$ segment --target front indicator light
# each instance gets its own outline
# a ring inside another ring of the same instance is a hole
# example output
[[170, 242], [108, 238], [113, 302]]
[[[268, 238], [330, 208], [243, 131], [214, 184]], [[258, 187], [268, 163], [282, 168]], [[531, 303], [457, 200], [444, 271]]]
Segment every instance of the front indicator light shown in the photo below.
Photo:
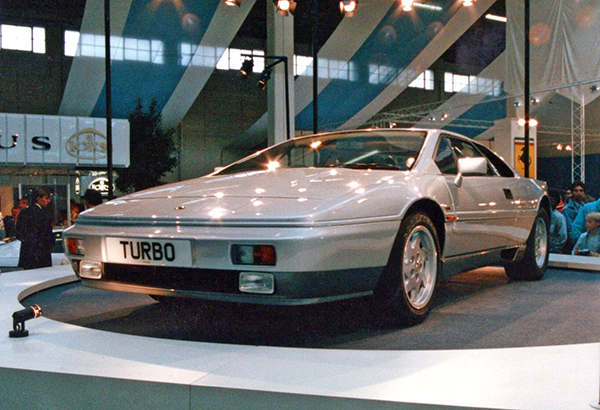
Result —
[[102, 262], [92, 261], [88, 261], [84, 260], [79, 263], [79, 276], [83, 278], [90, 279], [98, 280], [102, 278], [103, 274], [103, 266]]
[[257, 272], [241, 272], [239, 276], [239, 290], [246, 293], [265, 294], [273, 294], [275, 290], [275, 282], [273, 274]]
[[274, 246], [270, 245], [233, 245], [231, 249], [231, 256], [233, 264], [244, 265], [268, 265], [272, 266], [276, 264], [276, 252]]
[[71, 237], [67, 237], [66, 240], [66, 250], [69, 254], [74, 255], [84, 255], [85, 250], [83, 244], [83, 239], [81, 238]]

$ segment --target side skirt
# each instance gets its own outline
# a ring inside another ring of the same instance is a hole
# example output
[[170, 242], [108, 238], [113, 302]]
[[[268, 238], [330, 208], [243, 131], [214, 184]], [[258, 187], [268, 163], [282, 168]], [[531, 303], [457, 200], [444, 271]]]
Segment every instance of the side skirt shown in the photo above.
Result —
[[480, 252], [465, 254], [442, 259], [442, 270], [440, 280], [446, 280], [457, 274], [470, 270], [491, 265], [504, 265], [515, 261], [522, 257], [524, 246], [517, 246], [508, 248], [501, 248]]

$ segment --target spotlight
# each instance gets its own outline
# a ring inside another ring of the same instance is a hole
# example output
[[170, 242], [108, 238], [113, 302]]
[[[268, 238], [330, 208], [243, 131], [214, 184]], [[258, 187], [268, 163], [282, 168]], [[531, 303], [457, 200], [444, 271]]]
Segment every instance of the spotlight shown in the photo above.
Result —
[[594, 93], [598, 92], [599, 88], [597, 85], [593, 85], [590, 87], [590, 91], [593, 93]]
[[269, 67], [262, 72], [257, 85], [259, 89], [263, 90], [266, 88], [268, 80], [270, 79], [272, 72], [272, 71]]
[[513, 107], [517, 107], [521, 106], [521, 102], [518, 100], [514, 100], [513, 105], [515, 106]]
[[277, 10], [282, 16], [286, 16], [290, 14], [294, 14], [294, 13], [296, 6], [296, 2], [292, 0], [273, 0], [273, 1], [277, 8]]
[[30, 307], [13, 313], [13, 330], [9, 332], [9, 337], [16, 338], [26, 337], [30, 334], [25, 328], [24, 322], [28, 320], [36, 318], [42, 316], [42, 308], [38, 305], [34, 305]]
[[411, 11], [413, 6], [414, 0], [401, 0], [401, 4], [403, 11]]
[[356, 0], [341, 0], [339, 3], [340, 10], [344, 15], [346, 17], [352, 17], [357, 8], [358, 1]]
[[228, 6], [233, 7], [237, 6], [240, 7], [241, 5], [242, 0], [224, 0], [224, 3]]
[[463, 5], [469, 7], [467, 6], [472, 6], [476, 0], [463, 0]]
[[559, 143], [559, 144], [556, 145], [556, 149], [560, 151], [563, 150], [563, 145]]
[[254, 64], [253, 59], [249, 58], [245, 60], [244, 60], [240, 69], [240, 74], [242, 78], [246, 78], [253, 70]]
[[539, 104], [540, 100], [540, 99], [536, 97], [532, 97], [531, 99], [531, 103], [534, 105], [535, 105]]
[[570, 145], [566, 145], [565, 148], [566, 151], [572, 151], [572, 147]]

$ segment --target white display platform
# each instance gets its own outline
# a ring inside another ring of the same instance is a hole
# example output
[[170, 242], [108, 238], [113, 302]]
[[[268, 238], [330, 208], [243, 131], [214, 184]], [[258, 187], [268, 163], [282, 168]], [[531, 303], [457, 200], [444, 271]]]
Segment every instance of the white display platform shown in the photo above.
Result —
[[513, 409], [588, 409], [599, 400], [600, 343], [561, 346], [503, 349], [428, 351], [360, 351], [229, 345], [147, 338], [94, 330], [57, 322], [43, 317], [25, 323], [31, 336], [20, 339], [9, 338], [8, 333], [12, 328], [12, 312], [23, 309], [19, 301], [38, 290], [75, 280], [69, 266], [0, 274], [0, 329], [3, 333], [0, 345], [0, 408], [4, 410], [21, 409], [145, 409], [345, 409], [470, 409], [474, 408]]

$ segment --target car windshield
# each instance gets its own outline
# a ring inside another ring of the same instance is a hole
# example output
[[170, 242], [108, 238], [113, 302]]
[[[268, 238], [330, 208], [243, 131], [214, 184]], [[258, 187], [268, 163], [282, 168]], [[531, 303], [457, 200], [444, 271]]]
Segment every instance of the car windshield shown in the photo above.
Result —
[[294, 139], [257, 153], [231, 165], [218, 172], [219, 175], [262, 170], [270, 170], [281, 168], [336, 167], [344, 168], [365, 169], [410, 170], [414, 163], [422, 146], [426, 135], [426, 131], [407, 130], [386, 130], [385, 132], [369, 131], [359, 132], [326, 134]]

